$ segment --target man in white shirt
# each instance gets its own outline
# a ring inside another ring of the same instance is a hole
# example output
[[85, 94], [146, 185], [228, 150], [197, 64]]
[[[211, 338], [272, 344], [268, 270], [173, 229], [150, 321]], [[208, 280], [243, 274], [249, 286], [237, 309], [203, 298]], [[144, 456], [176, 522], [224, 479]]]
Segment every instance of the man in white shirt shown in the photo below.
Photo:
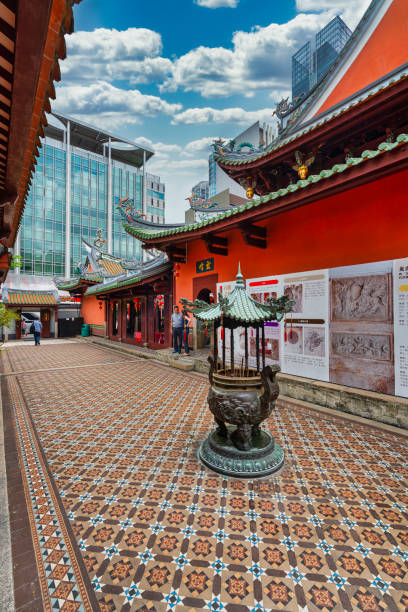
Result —
[[173, 346], [173, 353], [181, 354], [181, 350], [183, 341], [184, 323], [184, 316], [180, 312], [178, 306], [174, 306], [172, 315], [171, 320], [172, 324]]

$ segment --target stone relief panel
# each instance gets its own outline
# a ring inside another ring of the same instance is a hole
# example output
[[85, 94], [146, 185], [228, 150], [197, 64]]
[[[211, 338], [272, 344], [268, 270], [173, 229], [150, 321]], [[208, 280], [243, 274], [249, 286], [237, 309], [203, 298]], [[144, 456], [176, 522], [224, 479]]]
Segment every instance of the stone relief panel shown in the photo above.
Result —
[[331, 334], [331, 344], [332, 350], [335, 355], [346, 357], [355, 357], [388, 361], [392, 361], [392, 346], [391, 335], [387, 334], [373, 334], [369, 333], [361, 334], [345, 332], [335, 332]]
[[331, 282], [331, 314], [332, 321], [391, 321], [390, 275], [384, 274], [380, 275], [363, 276], [344, 278], [334, 278]]

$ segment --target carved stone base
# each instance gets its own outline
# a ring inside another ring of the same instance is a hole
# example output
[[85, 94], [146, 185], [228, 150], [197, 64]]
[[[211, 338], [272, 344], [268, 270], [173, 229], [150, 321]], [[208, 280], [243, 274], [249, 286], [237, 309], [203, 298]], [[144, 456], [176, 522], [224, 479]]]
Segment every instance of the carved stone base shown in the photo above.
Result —
[[[252, 435], [252, 448], [248, 451], [241, 451], [236, 448], [228, 437], [221, 436], [215, 429], [202, 443], [198, 452], [199, 459], [210, 469], [228, 476], [239, 478], [253, 478], [264, 477], [278, 471], [284, 464], [284, 452], [271, 435], [263, 430], [257, 435]], [[231, 434], [235, 428], [228, 428]]]

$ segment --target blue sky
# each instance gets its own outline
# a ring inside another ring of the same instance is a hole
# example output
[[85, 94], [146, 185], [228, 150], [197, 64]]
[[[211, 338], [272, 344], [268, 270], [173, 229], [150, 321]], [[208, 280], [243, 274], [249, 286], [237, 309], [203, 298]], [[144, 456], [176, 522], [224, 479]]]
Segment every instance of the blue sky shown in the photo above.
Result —
[[156, 153], [147, 166], [149, 171], [160, 176], [166, 184], [167, 220], [182, 220], [187, 197], [196, 181], [208, 178], [209, 143], [216, 137], [232, 137], [258, 119], [273, 124], [272, 113], [277, 102], [291, 91], [291, 55], [337, 13], [353, 29], [368, 5], [370, 0], [172, 0], [84, 0], [75, 9], [75, 33], [67, 38], [68, 59], [61, 63], [62, 79], [53, 108], [116, 134], [153, 146]]

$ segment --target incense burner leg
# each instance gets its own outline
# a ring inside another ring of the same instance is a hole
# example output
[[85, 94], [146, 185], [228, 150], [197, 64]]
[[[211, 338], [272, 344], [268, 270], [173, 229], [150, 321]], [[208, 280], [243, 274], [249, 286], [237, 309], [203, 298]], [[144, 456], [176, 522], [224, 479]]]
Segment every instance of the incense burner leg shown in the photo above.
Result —
[[238, 425], [236, 430], [231, 434], [231, 439], [236, 448], [243, 451], [249, 451], [252, 447], [251, 439], [252, 429], [251, 424], [243, 423]]
[[216, 418], [214, 419], [217, 426], [217, 431], [218, 435], [219, 435], [226, 438], [228, 437], [228, 432], [227, 428], [225, 424], [222, 420]]

